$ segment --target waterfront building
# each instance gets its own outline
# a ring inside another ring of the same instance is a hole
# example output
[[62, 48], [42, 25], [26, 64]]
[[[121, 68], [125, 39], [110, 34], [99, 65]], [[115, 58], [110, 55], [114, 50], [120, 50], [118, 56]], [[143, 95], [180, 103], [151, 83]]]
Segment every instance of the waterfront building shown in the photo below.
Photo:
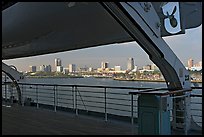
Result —
[[68, 74], [69, 73], [69, 69], [67, 68], [63, 68], [63, 74]]
[[57, 66], [57, 72], [62, 72], [63, 71], [63, 67], [61, 66]]
[[94, 69], [91, 67], [89, 67], [88, 71], [91, 72], [93, 72]]
[[191, 57], [188, 61], [188, 69], [192, 69], [190, 68], [193, 67], [194, 63], [193, 65], [193, 59]]
[[133, 70], [130, 72], [136, 72], [138, 70], [138, 66], [135, 66]]
[[132, 58], [128, 58], [127, 66], [127, 70], [133, 70], [134, 68], [134, 59]]
[[36, 72], [37, 71], [36, 66], [29, 66], [29, 72]]
[[117, 65], [119, 66], [115, 66], [115, 71], [121, 71], [121, 66]]
[[44, 71], [47, 72], [51, 72], [52, 70], [51, 65], [45, 65]]
[[201, 66], [202, 68], [202, 61], [200, 61], [198, 63], [200, 68]]
[[154, 70], [152, 69], [151, 69], [151, 65], [145, 65], [147, 66], [143, 66], [143, 70]]
[[199, 66], [194, 66], [189, 69], [192, 71], [198, 71], [202, 70], [202, 65], [201, 67]]
[[199, 61], [199, 62], [193, 65], [193, 67], [202, 67], [202, 61]]
[[60, 58], [56, 58], [54, 62], [55, 64], [54, 65], [55, 69], [54, 67], [55, 71], [57, 71], [57, 66], [62, 66], [62, 62]]
[[39, 67], [39, 71], [40, 71], [44, 72], [45, 70], [45, 65], [40, 65]]
[[74, 64], [69, 64], [68, 67], [70, 73], [76, 72], [76, 65]]
[[108, 68], [109, 63], [107, 62], [101, 62], [101, 68], [104, 69]]
[[57, 58], [55, 60], [55, 67], [60, 66], [62, 66], [61, 59]]

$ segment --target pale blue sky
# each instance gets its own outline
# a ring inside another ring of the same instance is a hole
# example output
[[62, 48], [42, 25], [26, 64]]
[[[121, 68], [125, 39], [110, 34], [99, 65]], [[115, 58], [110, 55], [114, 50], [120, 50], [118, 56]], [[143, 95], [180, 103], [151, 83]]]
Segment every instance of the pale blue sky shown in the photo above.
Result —
[[[146, 65], [152, 63], [147, 55], [139, 45], [135, 42], [128, 42], [130, 43], [118, 44], [114, 44], [103, 46], [83, 49], [70, 51], [44, 55], [22, 58], [14, 59], [2, 61], [10, 65], [15, 65], [19, 71], [27, 71], [30, 65], [36, 65], [38, 70], [40, 65], [50, 65], [54, 66], [54, 58], [61, 58], [63, 66], [67, 67], [68, 64], [75, 64], [79, 67], [84, 67], [84, 66], [97, 68], [100, 67], [102, 61], [106, 61], [109, 62], [110, 67], [114, 67], [116, 65], [120, 65], [123, 69], [127, 69], [127, 59], [130, 57], [134, 57], [135, 65], [140, 66]], [[192, 58], [195, 63], [202, 61], [202, 25], [197, 28], [186, 30], [186, 34], [177, 35], [166, 37], [164, 39], [177, 56], [183, 63], [186, 66], [188, 58]]]

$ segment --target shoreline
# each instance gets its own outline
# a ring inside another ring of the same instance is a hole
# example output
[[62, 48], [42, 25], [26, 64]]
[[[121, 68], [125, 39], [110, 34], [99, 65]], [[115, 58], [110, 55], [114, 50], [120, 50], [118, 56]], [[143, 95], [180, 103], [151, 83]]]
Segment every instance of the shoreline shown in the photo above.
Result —
[[26, 78], [83, 78], [85, 77], [79, 76], [26, 76]]
[[125, 79], [117, 78], [113, 78], [113, 80], [124, 81], [135, 81], [148, 82], [167, 82], [164, 80], [156, 80], [142, 79]]
[[[136, 81], [149, 82], [167, 82], [164, 80], [156, 80], [142, 79], [125, 79], [119, 78], [115, 78], [112, 80], [125, 81]], [[197, 81], [193, 80], [193, 81], [190, 82], [192, 83], [202, 83], [202, 81]]]
[[[112, 78], [113, 80], [124, 81], [133, 81], [148, 82], [167, 82], [164, 80], [156, 80], [142, 79], [131, 79], [117, 78]], [[79, 76], [25, 76], [28, 78], [85, 78], [87, 77]], [[202, 83], [202, 81], [198, 81], [193, 80], [193, 81], [190, 82], [194, 83]], [[95, 78], [111, 78], [109, 77], [92, 77]]]

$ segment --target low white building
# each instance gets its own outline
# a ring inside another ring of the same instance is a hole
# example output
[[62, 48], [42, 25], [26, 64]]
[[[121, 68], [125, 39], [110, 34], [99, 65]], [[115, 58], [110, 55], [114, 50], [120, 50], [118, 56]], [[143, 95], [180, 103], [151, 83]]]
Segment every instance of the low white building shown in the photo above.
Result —
[[198, 71], [202, 70], [202, 66], [197, 66], [199, 67], [193, 66], [195, 67], [191, 67], [190, 70], [193, 71]]

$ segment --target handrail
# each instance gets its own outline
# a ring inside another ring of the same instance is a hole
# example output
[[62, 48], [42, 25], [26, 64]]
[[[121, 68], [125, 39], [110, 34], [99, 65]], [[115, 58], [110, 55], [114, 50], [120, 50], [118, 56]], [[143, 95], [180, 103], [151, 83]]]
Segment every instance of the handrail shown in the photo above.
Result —
[[[78, 110], [85, 110], [91, 112], [92, 111], [96, 112], [100, 109], [99, 113], [103, 113], [105, 116], [105, 121], [107, 121], [109, 114], [116, 114], [123, 115], [123, 112], [127, 116], [131, 118], [132, 125], [134, 124], [134, 120], [137, 116], [138, 112], [137, 111], [137, 95], [133, 100], [133, 95], [140, 94], [149, 94], [147, 93], [156, 94], [153, 92], [159, 91], [163, 91], [156, 95], [176, 94], [177, 93], [190, 91], [193, 89], [200, 89], [203, 87], [192, 87], [189, 89], [182, 89], [168, 91], [168, 88], [158, 88], [132, 87], [110, 86], [103, 86], [73, 85], [53, 84], [49, 84], [39, 83], [41, 84], [33, 83], [19, 83], [22, 87], [23, 97], [31, 97], [36, 104], [38, 108], [46, 102], [48, 101], [48, 105], [53, 105], [53, 99], [55, 95], [53, 92], [48, 91], [53, 91], [52, 87], [59, 87], [56, 90], [58, 96], [57, 96], [55, 104], [55, 111], [60, 107], [66, 107], [75, 111], [78, 116]], [[202, 97], [202, 95], [190, 94], [190, 97]], [[125, 92], [115, 92], [115, 89], [124, 89]], [[6, 82], [1, 85], [10, 84], [13, 82]], [[94, 100], [91, 101], [90, 102], [88, 97]], [[109, 93], [106, 89], [110, 89]], [[133, 90], [141, 90], [139, 91], [131, 91]], [[45, 94], [47, 90], [47, 97]], [[65, 92], [70, 94], [64, 94]], [[81, 98], [77, 99], [77, 96]], [[74, 107], [70, 107], [71, 104]], [[79, 95], [76, 94], [78, 91]], [[130, 98], [127, 96], [131, 95]], [[113, 89], [113, 91], [110, 90]]]
[[153, 89], [151, 88], [137, 87], [138, 88], [134, 87], [130, 87], [118, 86], [100, 86], [102, 85], [98, 86], [88, 85], [83, 85], [69, 84], [51, 84], [37, 83], [18, 83], [19, 85], [23, 84], [24, 85], [34, 85], [49, 86], [55, 86], [53, 85], [57, 86], [61, 86], [61, 87], [65, 86], [66, 87], [67, 86], [72, 87], [70, 86], [77, 87], [90, 87], [95, 88], [93, 87], [98, 88], [110, 88], [115, 89], [113, 88], [117, 89], [119, 88], [122, 89], [127, 89], [140, 90], [149, 89]]

